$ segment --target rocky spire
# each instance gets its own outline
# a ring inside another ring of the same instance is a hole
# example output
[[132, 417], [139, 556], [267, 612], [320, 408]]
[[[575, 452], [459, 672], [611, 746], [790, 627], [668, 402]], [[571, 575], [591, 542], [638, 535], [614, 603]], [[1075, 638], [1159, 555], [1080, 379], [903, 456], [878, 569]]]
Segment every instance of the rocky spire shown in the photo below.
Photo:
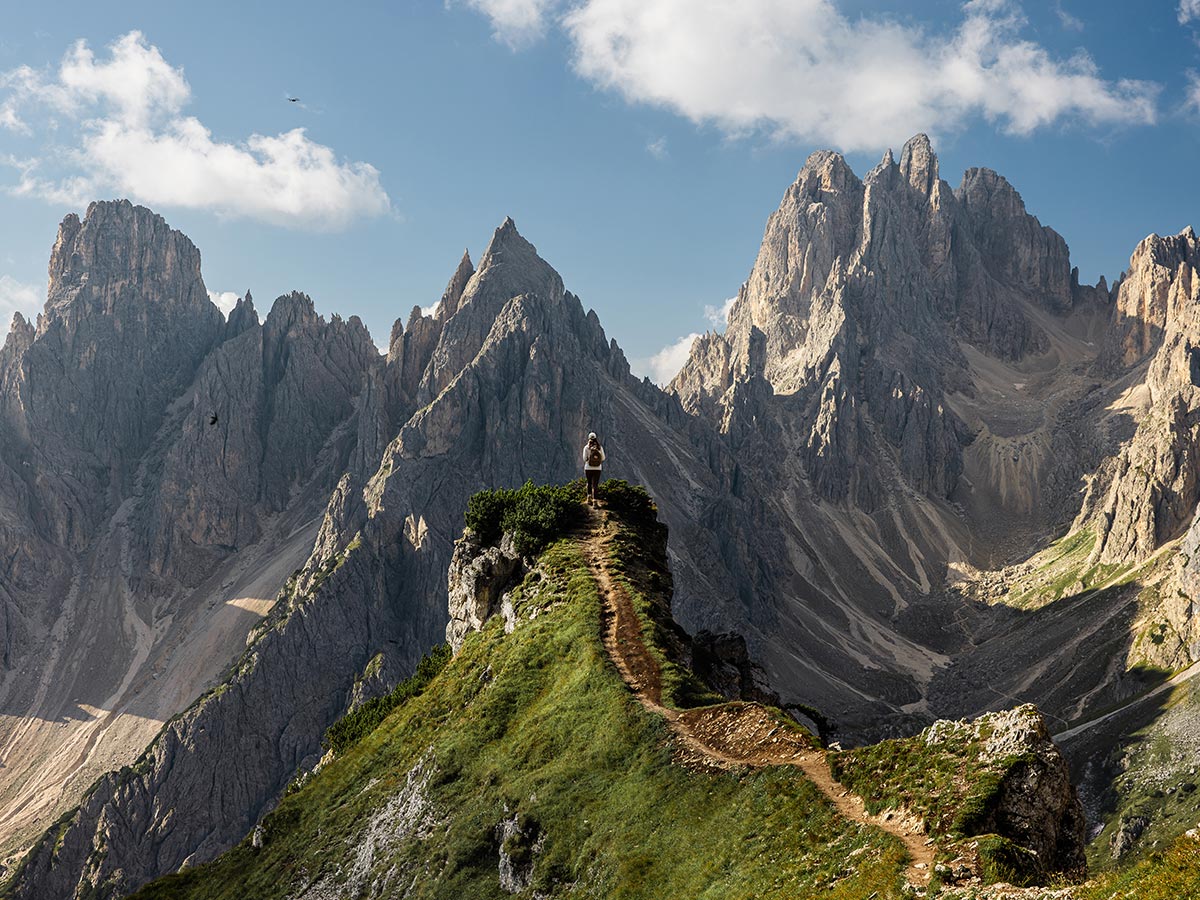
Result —
[[[429, 403], [477, 353], [504, 307], [515, 297], [531, 294], [552, 302], [562, 300], [565, 292], [561, 277], [538, 254], [536, 248], [521, 236], [512, 217], [507, 217], [494, 233], [474, 273], [466, 282], [456, 304], [455, 314], [446, 319], [422, 379], [418, 403]], [[451, 282], [452, 287], [464, 270], [462, 263]]]
[[234, 308], [230, 313], [226, 323], [225, 340], [231, 339], [260, 324], [257, 312], [254, 306], [251, 293], [248, 289], [244, 296], [238, 300]]
[[[122, 201], [91, 203], [82, 222], [74, 213], [63, 220], [50, 258], [48, 300], [34, 339], [25, 353], [17, 391], [30, 438], [49, 457], [41, 463], [57, 471], [71, 471], [77, 480], [76, 488], [42, 500], [52, 507], [67, 503], [73, 510], [59, 509], [47, 519], [72, 524], [79, 531], [62, 542], [87, 541], [91, 523], [123, 494], [137, 461], [157, 430], [169, 403], [190, 384], [202, 359], [222, 339], [227, 323], [210, 300], [200, 275], [200, 254], [190, 240], [148, 209]], [[48, 481], [45, 490], [57, 491]]]
[[902, 177], [922, 196], [928, 197], [940, 179], [937, 157], [934, 152], [929, 138], [926, 134], [920, 133], [911, 138], [904, 146], [901, 153], [900, 170]]
[[453, 316], [457, 309], [464, 290], [475, 269], [470, 258], [468, 250], [464, 249], [463, 255], [442, 296], [437, 308], [437, 318], [443, 322]]

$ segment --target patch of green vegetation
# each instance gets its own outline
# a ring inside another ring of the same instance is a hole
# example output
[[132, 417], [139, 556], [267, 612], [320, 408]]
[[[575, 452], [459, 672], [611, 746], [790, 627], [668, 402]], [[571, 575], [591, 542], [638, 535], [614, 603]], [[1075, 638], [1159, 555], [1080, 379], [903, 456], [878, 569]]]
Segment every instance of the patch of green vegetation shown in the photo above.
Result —
[[[599, 629], [601, 601], [577, 542], [558, 539], [539, 558], [540, 575], [521, 584], [521, 602], [540, 611], [507, 636], [499, 619], [490, 622], [416, 694], [394, 708], [377, 728], [363, 735], [265, 818], [263, 847], [255, 850], [248, 840], [212, 862], [159, 880], [134, 895], [142, 900], [284, 899], [326, 878], [332, 893], [351, 896], [393, 871], [407, 874], [390, 885], [414, 898], [492, 899], [502, 895], [498, 886], [499, 823], [514, 816], [539, 838], [531, 844], [513, 838], [504, 850], [532, 864], [531, 891], [555, 898], [582, 895], [626, 900], [671, 897], [723, 900], [808, 897], [891, 900], [903, 897], [904, 846], [883, 832], [848, 823], [796, 767], [700, 771], [675, 763], [668, 725], [635, 700], [605, 655]], [[405, 788], [419, 760], [431, 773], [405, 838], [374, 843], [368, 856], [355, 856], [371, 835], [400, 827], [402, 816], [378, 817]], [[618, 550], [628, 580], [651, 604], [660, 602], [649, 580], [666, 572], [665, 559], [636, 566], [629, 545]], [[367, 885], [351, 884], [352, 861], [367, 859]], [[641, 552], [655, 558], [661, 548], [654, 544]]]
[[1200, 896], [1200, 840], [1187, 836], [1179, 838], [1164, 851], [1151, 853], [1147, 857], [1120, 871], [1103, 874], [1075, 890], [1080, 900], [1116, 900], [1126, 898], [1141, 900], [1181, 900]]
[[828, 759], [833, 777], [862, 797], [869, 813], [875, 814], [887, 809], [905, 809], [924, 820], [929, 833], [935, 836], [964, 835], [962, 815], [972, 822], [985, 798], [972, 792], [985, 769], [979, 762], [980, 744], [962, 737], [929, 744], [920, 735], [910, 738], [884, 740], [876, 744], [829, 754]]
[[961, 727], [928, 744], [923, 733], [910, 738], [886, 740], [874, 745], [831, 753], [828, 757], [833, 777], [862, 797], [868, 812], [876, 814], [889, 809], [903, 810], [925, 821], [926, 831], [940, 843], [943, 852], [950, 853], [956, 844], [970, 838], [977, 843], [985, 882], [1006, 881], [1016, 884], [1031, 883], [1039, 876], [1036, 855], [991, 831], [1005, 780], [1031, 759], [1026, 755], [1014, 755], [998, 760], [985, 758], [981, 750], [991, 731], [988, 722], [982, 722], [974, 727]]
[[581, 481], [565, 485], [535, 485], [530, 481], [518, 489], [491, 489], [478, 492], [469, 499], [465, 516], [466, 526], [485, 544], [495, 543], [505, 533], [512, 533], [516, 550], [524, 556], [533, 556], [577, 523], [582, 516], [584, 495]]
[[340, 755], [375, 729], [394, 710], [423, 691], [451, 659], [450, 645], [442, 644], [436, 646], [420, 660], [413, 675], [403, 681], [387, 694], [370, 699], [332, 725], [327, 731], [323, 743], [324, 748]]
[[1027, 887], [1037, 883], [1038, 869], [1037, 854], [1000, 835], [986, 834], [976, 838], [980, 868], [980, 876], [984, 883], [1004, 882], [1019, 887]]
[[[1135, 861], [1161, 851], [1183, 833], [1200, 822], [1200, 798], [1195, 755], [1189, 743], [1178, 743], [1169, 719], [1159, 718], [1125, 738], [1109, 752], [1117, 774], [1109, 786], [1110, 795], [1104, 815], [1104, 827], [1090, 842], [1087, 848], [1089, 869], [1097, 872], [1127, 867]], [[1194, 680], [1175, 687], [1163, 707], [1171, 718], [1193, 719], [1200, 704], [1200, 685]], [[1119, 861], [1112, 856], [1112, 841], [1122, 823], [1143, 816], [1149, 823]], [[1157, 680], [1165, 677], [1166, 673], [1158, 673]]]

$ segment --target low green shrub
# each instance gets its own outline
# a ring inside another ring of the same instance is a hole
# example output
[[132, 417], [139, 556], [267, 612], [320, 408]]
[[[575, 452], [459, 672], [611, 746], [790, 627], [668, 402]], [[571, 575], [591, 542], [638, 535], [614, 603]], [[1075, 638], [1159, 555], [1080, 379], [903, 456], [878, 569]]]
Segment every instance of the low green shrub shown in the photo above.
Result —
[[598, 499], [631, 525], [636, 527], [654, 523], [657, 519], [657, 508], [649, 493], [640, 485], [633, 485], [619, 478], [601, 482], [598, 491]]
[[1037, 884], [1041, 873], [1038, 864], [1037, 854], [1005, 837], [993, 833], [977, 837], [981, 876], [985, 884], [998, 883], [1007, 883], [1019, 887], [1027, 887]]
[[527, 556], [534, 555], [578, 522], [582, 514], [583, 489], [581, 481], [563, 485], [535, 485], [530, 481], [517, 489], [491, 489], [478, 492], [469, 499], [465, 519], [466, 526], [485, 544], [495, 543], [504, 533], [512, 533], [517, 552]]

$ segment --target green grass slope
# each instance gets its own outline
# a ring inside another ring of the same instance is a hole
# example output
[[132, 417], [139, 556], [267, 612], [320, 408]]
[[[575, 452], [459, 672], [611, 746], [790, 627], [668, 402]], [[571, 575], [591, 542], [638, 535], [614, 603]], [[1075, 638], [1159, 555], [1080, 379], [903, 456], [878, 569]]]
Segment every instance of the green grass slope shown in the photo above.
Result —
[[[568, 536], [549, 542], [513, 599], [521, 624], [507, 636], [498, 618], [468, 638], [458, 657], [431, 659], [417, 679], [363, 720], [333, 732], [341, 753], [282, 801], [262, 825], [260, 840], [248, 839], [211, 863], [159, 880], [133, 895], [140, 899], [399, 897], [464, 900], [513, 896], [632, 898], [831, 898], [884, 900], [903, 896], [904, 847], [888, 834], [845, 821], [796, 767], [713, 771], [677, 764], [666, 724], [638, 704], [606, 657], [601, 640], [600, 599], [576, 541]], [[650, 618], [669, 608], [669, 577], [665, 582], [665, 529], [638, 511], [638, 498], [613, 485], [611, 511], [620, 516], [623, 530], [615, 562], [639, 599], [639, 613]], [[669, 643], [670, 626], [647, 619], [645, 636]], [[700, 699], [681, 674], [672, 693]], [[668, 658], [669, 646], [654, 648]]]

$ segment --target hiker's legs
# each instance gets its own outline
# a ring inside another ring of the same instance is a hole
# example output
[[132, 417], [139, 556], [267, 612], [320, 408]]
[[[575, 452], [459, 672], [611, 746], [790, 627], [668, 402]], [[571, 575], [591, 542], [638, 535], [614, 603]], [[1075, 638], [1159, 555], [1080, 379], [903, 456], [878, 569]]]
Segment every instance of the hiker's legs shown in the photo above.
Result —
[[595, 501], [600, 477], [600, 470], [594, 470], [590, 469], [585, 471], [587, 483], [587, 494], [590, 501]]

